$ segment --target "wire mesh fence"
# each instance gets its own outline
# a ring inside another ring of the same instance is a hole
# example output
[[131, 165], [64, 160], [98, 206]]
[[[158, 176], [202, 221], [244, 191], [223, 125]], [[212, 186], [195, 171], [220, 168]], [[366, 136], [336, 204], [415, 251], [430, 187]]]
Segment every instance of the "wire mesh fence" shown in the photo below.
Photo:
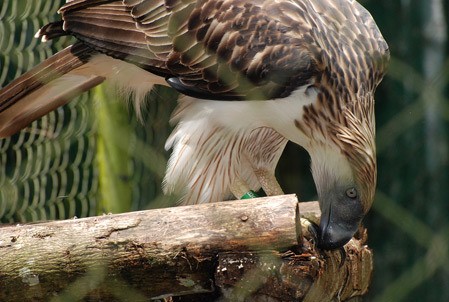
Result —
[[[448, 95], [449, 69], [447, 27], [449, 4], [441, 0], [406, 2], [405, 1], [360, 1], [372, 12], [391, 48], [392, 58], [389, 74], [378, 90], [376, 109], [378, 134], [377, 149], [379, 166], [378, 189], [373, 209], [366, 220], [370, 238], [368, 243], [374, 249], [375, 269], [373, 283], [368, 300], [377, 301], [449, 301], [449, 222], [449, 172], [449, 100]], [[177, 95], [167, 88], [158, 88], [148, 96], [145, 123], [140, 123], [125, 102], [115, 102], [116, 97], [103, 87], [82, 95], [65, 106], [56, 110], [12, 137], [0, 140], [0, 222], [9, 223], [91, 216], [111, 211], [117, 212], [173, 205], [175, 200], [163, 197], [160, 187], [168, 155], [163, 148], [165, 140], [170, 132], [169, 117], [176, 103]], [[32, 36], [43, 25], [57, 18], [56, 11], [65, 1], [33, 0], [0, 0], [0, 86], [3, 86], [39, 62], [71, 43], [68, 37], [43, 44]], [[308, 171], [308, 158], [304, 151], [289, 145], [281, 160], [278, 172], [281, 183], [287, 192], [298, 192], [303, 201], [316, 198], [312, 180]], [[124, 130], [111, 139], [110, 127]], [[114, 166], [117, 156], [122, 160]], [[123, 188], [117, 193], [114, 188]]]
[[[144, 125], [136, 120], [131, 108], [126, 108], [126, 102], [108, 101], [107, 99], [119, 99], [117, 95], [108, 95], [105, 88], [99, 88], [93, 92], [85, 93], [73, 101], [42, 118], [11, 138], [0, 140], [0, 187], [0, 222], [19, 222], [91, 216], [105, 212], [119, 212], [145, 208], [149, 206], [149, 202], [155, 200], [160, 206], [164, 205], [160, 187], [167, 155], [163, 147], [170, 130], [168, 123], [170, 113], [176, 103], [176, 94], [163, 88], [158, 87], [147, 97], [150, 104], [145, 112], [144, 119], [152, 122]], [[66, 37], [46, 43], [42, 43], [33, 37], [40, 27], [58, 18], [56, 11], [66, 1], [2, 1], [0, 12], [0, 85], [3, 86], [44, 59], [73, 42]], [[113, 127], [112, 123], [116, 123], [116, 129], [129, 130], [121, 135], [113, 134], [115, 140], [109, 136], [108, 127]], [[110, 157], [119, 156], [125, 167], [107, 166], [114, 158]], [[113, 194], [117, 186], [123, 188], [127, 187], [125, 195]]]
[[367, 219], [370, 236], [369, 243], [375, 250], [375, 271], [370, 298], [374, 301], [446, 301], [449, 297], [447, 284], [448, 276], [448, 215], [449, 152], [448, 86], [449, 42], [447, 38], [449, 8], [446, 0], [409, 2], [365, 1], [382, 30], [390, 46], [393, 57], [390, 64], [389, 72], [378, 93], [376, 115], [378, 127], [377, 148], [379, 165], [378, 190], [371, 215]]
[[[88, 94], [85, 94], [69, 105], [52, 112], [41, 120], [37, 121], [17, 135], [0, 141], [1, 156], [0, 181], [0, 220], [5, 223], [67, 218], [75, 216], [87, 216], [96, 214], [96, 195], [99, 188], [95, 176], [97, 172], [94, 163], [95, 141], [92, 129], [92, 120]], [[69, 43], [66, 38], [44, 45], [33, 37], [35, 32], [47, 22], [56, 18], [56, 12], [62, 1], [3, 1], [0, 10], [0, 30], [1, 34], [0, 59], [1, 85], [3, 86], [22, 73]]]

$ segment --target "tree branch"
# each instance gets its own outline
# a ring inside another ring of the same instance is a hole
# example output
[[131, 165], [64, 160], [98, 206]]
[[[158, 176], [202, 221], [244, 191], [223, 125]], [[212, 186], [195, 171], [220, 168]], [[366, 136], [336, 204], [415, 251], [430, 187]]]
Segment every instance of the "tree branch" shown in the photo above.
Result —
[[[146, 301], [150, 298], [199, 294], [207, 295], [209, 301], [219, 293], [235, 301], [246, 299], [257, 301], [267, 296], [282, 301], [303, 299], [313, 301], [334, 297], [338, 294], [344, 299], [366, 293], [372, 269], [372, 256], [370, 251], [357, 240], [353, 240], [346, 246], [347, 254], [346, 261], [342, 262], [338, 252], [318, 252], [310, 242], [311, 237], [308, 231], [308, 221], [300, 218], [299, 214], [316, 221], [320, 215], [317, 203], [298, 203], [294, 194], [274, 197], [152, 210], [122, 214], [24, 225], [4, 226], [0, 228], [0, 301], [61, 301], [82, 299], [118, 301], [123, 300]], [[189, 301], [189, 296], [181, 298]]]

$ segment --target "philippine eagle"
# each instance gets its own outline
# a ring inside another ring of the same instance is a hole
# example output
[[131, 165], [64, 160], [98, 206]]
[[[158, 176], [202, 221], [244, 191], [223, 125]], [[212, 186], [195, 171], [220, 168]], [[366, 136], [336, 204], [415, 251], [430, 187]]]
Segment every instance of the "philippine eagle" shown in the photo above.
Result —
[[[204, 203], [239, 197], [249, 191], [263, 189], [268, 195], [283, 194], [274, 176], [275, 167], [288, 140], [305, 148], [311, 156], [311, 169], [317, 189], [322, 214], [317, 241], [320, 248], [333, 249], [343, 246], [354, 235], [362, 218], [372, 204], [376, 182], [374, 92], [384, 75], [389, 55], [388, 47], [370, 13], [354, 0], [70, 0], [59, 10], [62, 20], [45, 25], [35, 36], [45, 41], [65, 35], [75, 36], [78, 41], [35, 67], [2, 89], [0, 93], [0, 137], [7, 137], [79, 94], [107, 80], [111, 81], [141, 97], [156, 84], [169, 85], [184, 95], [171, 118], [177, 125], [165, 146], [173, 149], [164, 181], [165, 192], [182, 194], [184, 204]], [[134, 104], [139, 108], [143, 98], [137, 97]]]

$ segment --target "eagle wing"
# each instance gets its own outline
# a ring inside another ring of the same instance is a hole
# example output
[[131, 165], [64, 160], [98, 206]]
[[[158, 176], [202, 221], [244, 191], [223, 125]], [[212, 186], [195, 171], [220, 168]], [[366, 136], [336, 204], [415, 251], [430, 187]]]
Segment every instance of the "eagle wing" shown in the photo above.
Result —
[[146, 70], [166, 78], [169, 84], [182, 93], [199, 98], [214, 99], [269, 99], [288, 96], [295, 88], [309, 83], [312, 77], [319, 73], [317, 60], [319, 49], [310, 36], [312, 23], [307, 17], [307, 6], [301, 2], [285, 1], [199, 0], [133, 0], [115, 1], [93, 0], [76, 0], [69, 2], [60, 9], [63, 21], [63, 30], [99, 51], [109, 55], [135, 64]]
[[[114, 66], [119, 65], [127, 70], [118, 83], [146, 93], [154, 83], [167, 83], [183, 94], [211, 100], [262, 100], [288, 97], [296, 88], [311, 84], [321, 92], [322, 106], [329, 107], [332, 116], [336, 113], [341, 102], [330, 96], [337, 91], [347, 90], [358, 91], [361, 85], [370, 89], [377, 85], [385, 72], [388, 47], [368, 12], [354, 0], [311, 0], [307, 1], [293, 0], [71, 0], [60, 9], [62, 20], [45, 25], [36, 35], [46, 40], [65, 35], [73, 35], [81, 41], [62, 51], [53, 59], [46, 60], [9, 84], [0, 91], [0, 136], [9, 136], [39, 117], [62, 105], [81, 92], [89, 89], [110, 77], [118, 78]], [[109, 54], [108, 60], [103, 57], [102, 68], [107, 70], [97, 70], [99, 53]], [[48, 73], [54, 68], [57, 72]], [[356, 79], [369, 82], [362, 83]]]

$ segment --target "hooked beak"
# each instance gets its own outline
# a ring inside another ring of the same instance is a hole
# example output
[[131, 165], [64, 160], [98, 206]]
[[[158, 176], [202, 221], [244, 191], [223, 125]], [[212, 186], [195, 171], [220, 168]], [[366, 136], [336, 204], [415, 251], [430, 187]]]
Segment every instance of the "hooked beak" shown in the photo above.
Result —
[[354, 204], [351, 206], [343, 205], [339, 205], [338, 202], [331, 202], [322, 207], [322, 213], [320, 223], [318, 238], [318, 247], [327, 250], [332, 250], [343, 247], [353, 236], [357, 230], [363, 216], [363, 211], [360, 204]]

